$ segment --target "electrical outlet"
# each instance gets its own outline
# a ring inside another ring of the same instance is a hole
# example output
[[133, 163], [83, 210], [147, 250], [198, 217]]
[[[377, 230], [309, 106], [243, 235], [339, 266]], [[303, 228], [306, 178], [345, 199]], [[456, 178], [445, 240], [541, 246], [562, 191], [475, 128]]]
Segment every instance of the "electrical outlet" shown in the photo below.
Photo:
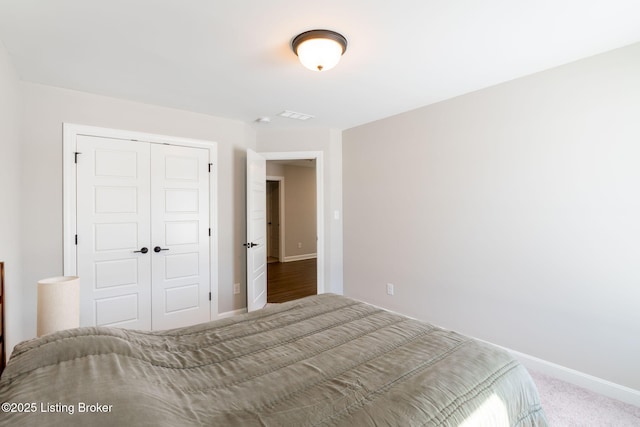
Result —
[[393, 296], [394, 294], [394, 285], [390, 283], [387, 283], [387, 294]]
[[302, 248], [302, 243], [300, 242], [298, 242], [298, 248]]
[[235, 283], [233, 286], [233, 293], [235, 294], [239, 294], [240, 292], [240, 283]]

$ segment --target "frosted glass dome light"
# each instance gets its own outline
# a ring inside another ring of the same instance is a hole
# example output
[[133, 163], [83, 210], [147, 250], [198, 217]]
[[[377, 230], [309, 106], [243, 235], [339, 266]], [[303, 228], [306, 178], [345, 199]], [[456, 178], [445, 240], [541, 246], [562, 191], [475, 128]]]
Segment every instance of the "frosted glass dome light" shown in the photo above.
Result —
[[346, 39], [338, 33], [328, 30], [312, 30], [300, 34], [293, 39], [292, 44], [293, 50], [299, 58], [300, 62], [307, 68], [314, 71], [326, 71], [336, 66], [345, 50], [346, 52], [347, 43]]

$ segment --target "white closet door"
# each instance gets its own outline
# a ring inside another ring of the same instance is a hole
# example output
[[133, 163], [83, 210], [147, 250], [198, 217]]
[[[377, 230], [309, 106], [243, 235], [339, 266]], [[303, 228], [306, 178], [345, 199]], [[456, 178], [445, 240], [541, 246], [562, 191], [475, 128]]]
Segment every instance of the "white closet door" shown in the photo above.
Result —
[[150, 195], [149, 144], [101, 137], [83, 136], [79, 135], [77, 139], [78, 160], [77, 165], [77, 256], [78, 274], [81, 280], [80, 326], [114, 326], [139, 329], [151, 329], [151, 259], [149, 214], [150, 210]]
[[152, 256], [152, 324], [154, 330], [172, 328], [210, 321], [209, 294], [210, 290], [209, 251], [209, 193], [208, 150], [196, 148], [151, 144], [151, 204], [152, 244], [150, 248]]

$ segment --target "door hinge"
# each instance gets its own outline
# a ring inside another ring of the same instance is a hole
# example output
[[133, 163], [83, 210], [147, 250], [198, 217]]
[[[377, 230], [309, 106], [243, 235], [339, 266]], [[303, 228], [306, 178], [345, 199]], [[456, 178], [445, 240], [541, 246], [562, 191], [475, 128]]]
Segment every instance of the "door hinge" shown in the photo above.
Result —
[[75, 245], [79, 244], [78, 243], [78, 236], [76, 233], [75, 238]]
[[211, 236], [211, 228], [209, 228], [208, 231], [209, 236]]
[[78, 155], [83, 154], [80, 152], [74, 152], [74, 163], [77, 164], [78, 160]]
[[212, 294], [213, 293], [209, 292], [209, 301], [213, 300], [212, 299]]
[[208, 170], [209, 174], [211, 172], [213, 163], [208, 163]]

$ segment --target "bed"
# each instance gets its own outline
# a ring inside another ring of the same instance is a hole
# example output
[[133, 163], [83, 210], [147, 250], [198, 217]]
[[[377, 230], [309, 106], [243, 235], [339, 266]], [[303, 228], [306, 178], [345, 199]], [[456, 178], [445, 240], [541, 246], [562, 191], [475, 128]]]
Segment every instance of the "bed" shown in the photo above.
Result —
[[534, 383], [528, 373], [509, 353], [488, 344], [342, 296], [325, 294], [271, 306], [251, 313], [184, 328], [155, 332], [94, 327], [66, 330], [18, 344], [0, 380], [1, 425], [40, 426], [60, 425], [195, 426], [324, 426], [547, 426]]

